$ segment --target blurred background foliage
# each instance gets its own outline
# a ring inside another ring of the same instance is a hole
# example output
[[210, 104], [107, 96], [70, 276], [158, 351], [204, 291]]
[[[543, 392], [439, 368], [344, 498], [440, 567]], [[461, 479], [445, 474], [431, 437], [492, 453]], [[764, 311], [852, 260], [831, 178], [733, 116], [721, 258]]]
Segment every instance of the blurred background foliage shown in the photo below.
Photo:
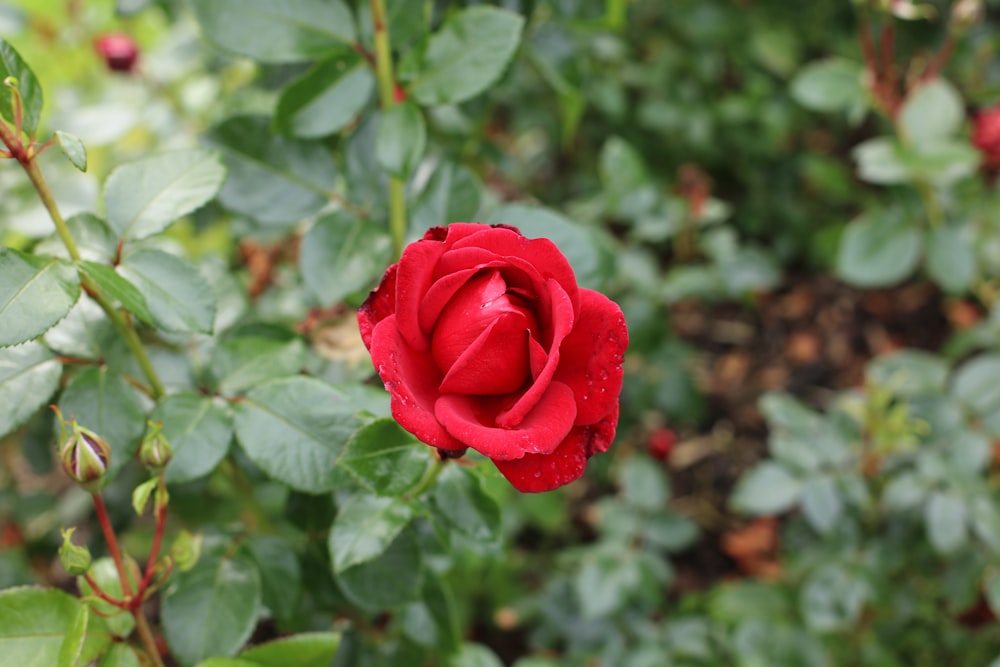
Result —
[[[493, 4], [527, 19], [519, 47], [503, 76], [481, 95], [444, 105], [418, 100], [428, 140], [408, 185], [411, 238], [430, 225], [461, 219], [508, 222], [560, 243], [585, 286], [607, 292], [624, 307], [631, 338], [619, 436], [611, 454], [594, 458], [585, 480], [553, 493], [520, 496], [485, 468], [452, 468], [392, 549], [422, 556], [403, 596], [332, 576], [326, 533], [351, 493], [312, 495], [270, 479], [234, 446], [181, 476], [172, 491], [172, 529], [202, 530], [209, 565], [238, 553], [231, 567], [259, 573], [264, 597], [244, 623], [253, 643], [319, 628], [343, 630], [335, 664], [554, 667], [1000, 665], [1000, 523], [998, 483], [1000, 199], [989, 152], [974, 146], [974, 121], [1000, 100], [1000, 1], [880, 2], [753, 0], [503, 0], [491, 3], [389, 1], [403, 88], [408, 54], [419, 53], [422, 36], [468, 5]], [[209, 2], [10, 0], [0, 5], [0, 32], [32, 66], [47, 94], [42, 136], [59, 128], [81, 137], [91, 162], [83, 175], [52, 150], [41, 159], [64, 214], [93, 211], [105, 177], [117, 165], [158, 151], [203, 144], [224, 150], [231, 178], [216, 201], [168, 229], [164, 238], [219, 283], [220, 325], [268, 341], [268, 373], [285, 367], [356, 388], [356, 403], [385, 415], [384, 398], [360, 384], [371, 372], [347, 310], [361, 302], [388, 258], [384, 181], [375, 168], [374, 88], [360, 83], [304, 119], [302, 97], [327, 82], [311, 58], [255, 58], [268, 34], [248, 35], [244, 54], [213, 30]], [[49, 415], [40, 412], [0, 444], [0, 588], [36, 582], [72, 590], [54, 558], [59, 526], [85, 521], [87, 505], [53, 470]], [[327, 174], [338, 174], [334, 194], [273, 209], [240, 205], [259, 182], [232, 161], [245, 154], [265, 160], [295, 154], [291, 171], [328, 189]], [[35, 250], [51, 242], [49, 222], [23, 175], [5, 167], [0, 170], [0, 236], [5, 246]], [[152, 529], [127, 507], [137, 472], [127, 467], [106, 492], [129, 549], [146, 549]], [[135, 68], [112, 72], [94, 42], [109, 31], [128, 34], [140, 47]], [[241, 392], [216, 347], [211, 388]], [[371, 43], [367, 2], [352, 2], [361, 43]], [[344, 229], [364, 221], [362, 242], [343, 248]], [[45, 341], [65, 350], [74, 334], [53, 330]], [[444, 511], [457, 496], [477, 511], [453, 516]], [[208, 655], [179, 651], [186, 666]], [[866, 30], [877, 52], [865, 53]]]

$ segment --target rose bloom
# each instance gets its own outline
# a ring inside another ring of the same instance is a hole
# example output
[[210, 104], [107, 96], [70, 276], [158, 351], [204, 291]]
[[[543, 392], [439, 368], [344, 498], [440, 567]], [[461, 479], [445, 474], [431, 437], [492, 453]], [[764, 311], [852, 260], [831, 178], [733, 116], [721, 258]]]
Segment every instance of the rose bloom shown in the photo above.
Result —
[[422, 239], [407, 246], [397, 264], [392, 265], [358, 312], [359, 327], [376, 369], [391, 397], [392, 414], [399, 424], [446, 457], [459, 457], [470, 447], [489, 458], [516, 489], [529, 492], [548, 491], [580, 478], [590, 455], [607, 450], [614, 437], [618, 421], [623, 359], [629, 336], [620, 307], [599, 292], [579, 287], [569, 262], [550, 239], [526, 239], [515, 226], [457, 223], [428, 230]]
[[1000, 168], [1000, 103], [981, 112], [975, 117], [973, 125], [972, 140], [973, 145], [977, 147], [983, 156], [984, 160], [984, 166], [994, 169]]

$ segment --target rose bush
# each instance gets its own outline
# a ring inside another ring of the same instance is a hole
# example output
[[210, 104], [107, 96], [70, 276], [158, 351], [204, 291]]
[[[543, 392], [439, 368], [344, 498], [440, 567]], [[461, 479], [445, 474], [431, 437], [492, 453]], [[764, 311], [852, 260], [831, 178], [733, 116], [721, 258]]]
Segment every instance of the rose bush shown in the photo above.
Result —
[[570, 264], [549, 239], [527, 239], [514, 226], [456, 223], [430, 229], [422, 239], [409, 245], [358, 311], [360, 331], [377, 371], [391, 395], [392, 415], [402, 426], [449, 457], [460, 456], [469, 447], [490, 458], [505, 477], [520, 491], [547, 491], [568, 483], [580, 477], [590, 456], [608, 449], [617, 428], [624, 353], [629, 339], [621, 309], [601, 293], [579, 287]]

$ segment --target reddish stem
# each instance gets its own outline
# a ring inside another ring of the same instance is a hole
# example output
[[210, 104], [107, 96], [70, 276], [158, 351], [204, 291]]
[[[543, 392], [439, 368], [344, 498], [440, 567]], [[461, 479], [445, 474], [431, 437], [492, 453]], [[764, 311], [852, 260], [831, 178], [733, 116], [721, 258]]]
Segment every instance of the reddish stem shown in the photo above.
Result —
[[894, 55], [895, 49], [895, 38], [894, 25], [891, 19], [886, 19], [880, 31], [879, 45], [881, 53], [880, 67], [883, 101], [890, 115], [894, 116], [899, 104], [899, 96], [896, 67]]
[[84, 575], [85, 580], [91, 588], [93, 593], [102, 600], [107, 603], [124, 610], [130, 611], [130, 605], [128, 602], [114, 598], [105, 592], [93, 578], [89, 572]]
[[955, 41], [952, 34], [948, 34], [939, 50], [920, 76], [920, 81], [928, 81], [938, 76], [952, 56], [955, 46]]
[[[148, 560], [146, 566], [146, 570], [142, 581], [139, 585], [138, 599], [142, 599], [152, 579], [155, 569], [156, 562], [159, 554], [167, 516], [167, 506], [164, 504], [157, 504], [156, 509], [156, 524], [153, 541]], [[165, 484], [161, 475], [159, 483], [161, 487]]]
[[132, 597], [132, 589], [128, 579], [128, 575], [122, 555], [102, 497], [99, 492], [92, 494], [95, 510], [111, 555], [116, 566], [124, 595], [127, 599]]

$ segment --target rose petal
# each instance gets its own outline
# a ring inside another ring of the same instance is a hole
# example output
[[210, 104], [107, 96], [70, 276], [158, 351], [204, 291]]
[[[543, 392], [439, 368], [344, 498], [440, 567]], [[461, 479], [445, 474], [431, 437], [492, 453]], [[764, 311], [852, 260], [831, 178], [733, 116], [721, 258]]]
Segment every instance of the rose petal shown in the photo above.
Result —
[[581, 306], [579, 316], [572, 330], [561, 343], [559, 366], [554, 375], [555, 380], [566, 384], [573, 389], [578, 407], [577, 424], [592, 424], [600, 420], [618, 405], [623, 379], [623, 361], [628, 342], [628, 334], [626, 322], [619, 306], [601, 293], [584, 288], [580, 290]]
[[373, 290], [359, 309], [357, 315], [360, 332], [365, 345], [370, 351], [372, 332], [377, 324], [394, 312], [396, 295], [396, 277], [398, 264], [392, 264], [386, 271], [378, 287]]
[[371, 355], [377, 371], [391, 397], [391, 414], [401, 426], [427, 444], [444, 449], [460, 449], [466, 446], [451, 436], [438, 421], [434, 414], [434, 405], [440, 394], [437, 389], [442, 376], [428, 353], [419, 352], [408, 345], [398, 330], [396, 316], [392, 315], [381, 321], [374, 329], [371, 339]]
[[530, 331], [522, 313], [506, 313], [496, 318], [489, 326], [461, 355], [449, 368], [439, 388], [441, 393], [461, 393], [475, 395], [492, 395], [509, 394], [523, 386], [529, 374], [529, 355], [528, 342]]
[[435, 416], [452, 437], [492, 459], [505, 460], [519, 458], [530, 453], [549, 453], [555, 450], [571, 430], [576, 412], [572, 391], [567, 386], [552, 382], [531, 411], [520, 423], [517, 428], [500, 428], [492, 425], [491, 401], [460, 394], [447, 394], [438, 399], [435, 405]]
[[513, 428], [518, 426], [535, 407], [547, 390], [560, 361], [560, 346], [563, 340], [572, 330], [574, 322], [574, 309], [569, 297], [556, 280], [550, 279], [546, 282], [552, 305], [551, 315], [552, 329], [547, 332], [551, 337], [551, 344], [545, 364], [535, 379], [534, 383], [521, 396], [516, 403], [497, 417], [497, 425], [503, 428]]
[[614, 438], [618, 417], [617, 404], [614, 413], [597, 424], [574, 427], [557, 449], [550, 454], [528, 454], [517, 460], [492, 460], [497, 468], [514, 487], [523, 492], [542, 492], [552, 490], [577, 480], [584, 472], [588, 458], [595, 453], [606, 451]]
[[512, 309], [505, 295], [506, 286], [498, 271], [494, 270], [480, 274], [467, 281], [457, 293], [448, 301], [431, 335], [431, 348], [433, 356], [442, 372], [447, 372], [456, 359], [466, 350], [499, 315]]
[[398, 274], [396, 280], [396, 290], [395, 311], [398, 321], [397, 325], [402, 336], [411, 347], [422, 352], [429, 348], [429, 338], [419, 325], [419, 310], [421, 301], [431, 285], [434, 268], [438, 260], [446, 250], [445, 242], [424, 239], [411, 244], [405, 248], [398, 264]]

